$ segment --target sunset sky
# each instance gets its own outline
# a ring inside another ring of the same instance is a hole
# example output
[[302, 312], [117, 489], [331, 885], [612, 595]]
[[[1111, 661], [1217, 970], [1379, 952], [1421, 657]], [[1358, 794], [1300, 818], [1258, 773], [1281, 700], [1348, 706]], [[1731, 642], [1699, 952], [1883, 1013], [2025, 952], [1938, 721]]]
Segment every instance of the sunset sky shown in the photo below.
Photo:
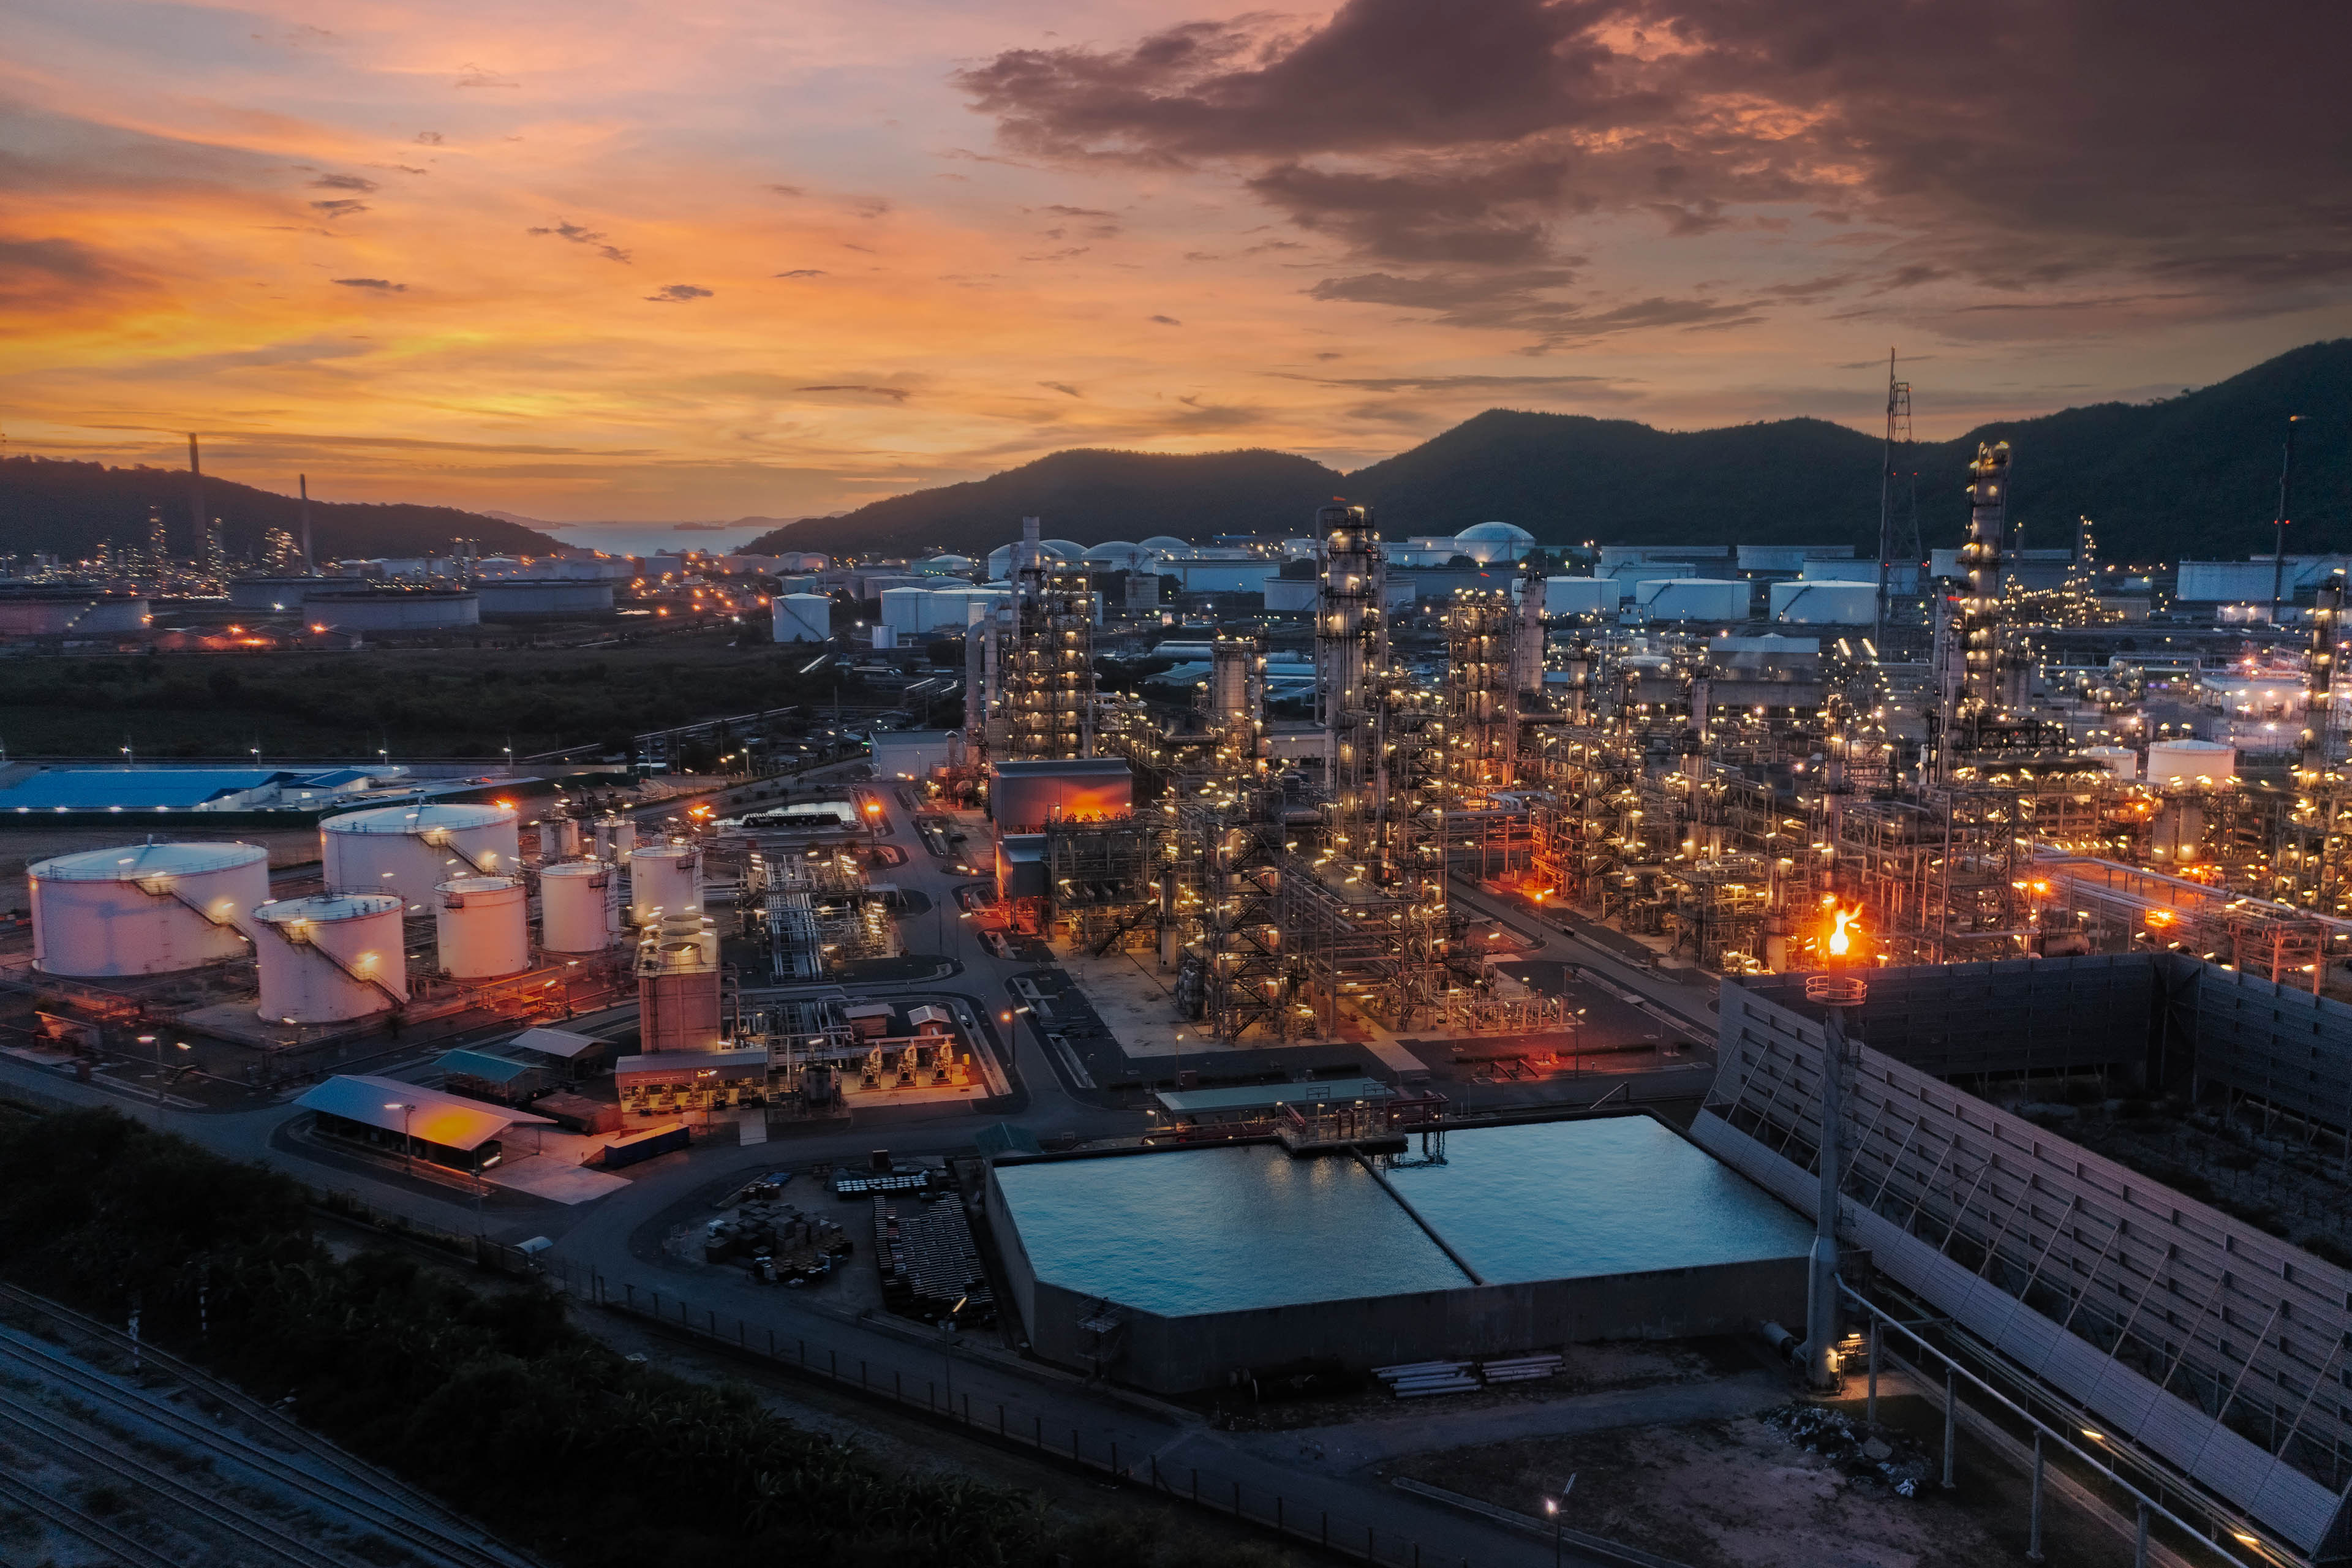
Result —
[[2331, 7], [2072, 0], [1704, 0], [1689, 5], [1358, 2], [1335, 12], [1213, 11], [1192, 0], [1069, 4], [698, 0], [195, 5], [142, 0], [7, 0], [0, 73], [0, 411], [10, 452], [178, 464], [190, 429], [228, 478], [341, 499], [445, 501], [562, 521], [803, 516], [1089, 444], [1177, 452], [1269, 445], [1359, 467], [1492, 405], [1580, 412], [1685, 428], [1810, 413], [1875, 428], [1889, 345], [1904, 353], [1924, 436], [1950, 436], [1990, 416], [2175, 393], [2347, 328], [2352, 246], [2345, 27]]

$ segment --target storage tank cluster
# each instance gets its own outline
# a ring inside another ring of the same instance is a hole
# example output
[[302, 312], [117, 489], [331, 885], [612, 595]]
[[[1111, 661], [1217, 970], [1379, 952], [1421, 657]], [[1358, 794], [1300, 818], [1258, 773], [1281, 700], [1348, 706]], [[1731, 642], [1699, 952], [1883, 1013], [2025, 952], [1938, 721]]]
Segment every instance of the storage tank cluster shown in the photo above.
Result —
[[[257, 1014], [270, 1022], [303, 1025], [354, 1021], [400, 1006], [409, 996], [404, 921], [431, 910], [440, 971], [457, 980], [493, 979], [527, 971], [532, 963], [529, 885], [521, 874], [515, 815], [503, 805], [425, 805], [354, 812], [320, 825], [327, 890], [309, 897], [272, 900], [266, 849], [245, 843], [153, 843], [56, 857], [29, 868], [36, 969], [59, 977], [102, 979], [166, 973], [255, 954], [259, 985]], [[635, 847], [635, 822], [616, 816], [594, 824], [596, 847], [608, 858], [562, 858], [541, 868], [541, 947], [552, 953], [588, 955], [608, 952], [622, 939], [621, 866], [630, 868], [638, 924], [655, 927], [666, 918], [700, 919], [700, 851], [685, 844]], [[578, 855], [579, 823], [562, 818], [542, 825], [542, 843]]]

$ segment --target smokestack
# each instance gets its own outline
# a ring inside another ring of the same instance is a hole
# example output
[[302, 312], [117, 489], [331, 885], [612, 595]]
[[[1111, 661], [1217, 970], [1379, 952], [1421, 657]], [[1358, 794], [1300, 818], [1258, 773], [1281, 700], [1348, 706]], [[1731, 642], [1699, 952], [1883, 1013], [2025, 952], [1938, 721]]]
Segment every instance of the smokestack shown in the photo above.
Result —
[[193, 549], [201, 555], [207, 534], [197, 436], [191, 432], [188, 437], [189, 458], [191, 479], [190, 511]]
[[300, 497], [300, 543], [303, 567], [306, 574], [315, 571], [312, 545], [311, 516], [307, 492], [307, 475], [297, 475]]

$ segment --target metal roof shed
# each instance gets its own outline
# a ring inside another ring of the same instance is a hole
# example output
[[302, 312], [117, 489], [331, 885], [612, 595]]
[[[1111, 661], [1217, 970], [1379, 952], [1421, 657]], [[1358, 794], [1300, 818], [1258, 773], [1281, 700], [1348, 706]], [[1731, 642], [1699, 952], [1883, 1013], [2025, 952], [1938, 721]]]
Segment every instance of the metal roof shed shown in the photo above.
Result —
[[593, 1036], [547, 1027], [531, 1027], [523, 1031], [507, 1044], [512, 1047], [520, 1047], [541, 1055], [568, 1060], [600, 1047], [609, 1048], [610, 1042]]
[[[517, 1123], [552, 1125], [551, 1119], [526, 1112], [493, 1108], [475, 1100], [391, 1079], [367, 1075], [338, 1075], [310, 1089], [296, 1101], [297, 1106], [381, 1131], [461, 1152], [471, 1152]], [[402, 1104], [414, 1108], [404, 1113]]]

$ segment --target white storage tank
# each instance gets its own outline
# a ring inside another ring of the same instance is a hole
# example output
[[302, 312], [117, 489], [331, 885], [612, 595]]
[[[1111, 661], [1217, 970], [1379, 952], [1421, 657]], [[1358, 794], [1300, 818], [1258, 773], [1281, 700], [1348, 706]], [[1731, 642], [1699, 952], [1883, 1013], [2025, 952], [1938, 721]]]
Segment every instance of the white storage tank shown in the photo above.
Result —
[[901, 637], [911, 637], [926, 629], [931, 594], [927, 588], [903, 586], [884, 589], [879, 595], [880, 626]]
[[1318, 584], [1313, 578], [1286, 578], [1270, 573], [1264, 581], [1265, 609], [1270, 613], [1313, 613], [1317, 603]]
[[629, 856], [631, 922], [643, 927], [656, 910], [670, 914], [700, 913], [699, 849], [686, 845], [658, 845], [636, 849]]
[[458, 979], [490, 978], [518, 973], [530, 967], [527, 891], [520, 879], [509, 877], [459, 877], [438, 885], [436, 914], [436, 952], [442, 973]]
[[310, 623], [341, 631], [425, 631], [480, 624], [480, 599], [473, 590], [418, 589], [415, 590], [305, 592], [301, 610]]
[[1613, 615], [1627, 594], [1627, 584], [1620, 579], [1607, 577], [1552, 576], [1546, 579], [1545, 612], [1547, 616]]
[[1872, 626], [1876, 620], [1877, 591], [1874, 582], [1806, 580], [1771, 583], [1769, 592], [1773, 621], [1795, 625]]
[[593, 842], [595, 858], [624, 864], [635, 845], [635, 825], [634, 818], [619, 815], [612, 815], [597, 819], [593, 826]]
[[2236, 773], [2237, 755], [2234, 745], [2199, 740], [2151, 741], [2147, 751], [2146, 782], [2159, 786], [2177, 784], [2193, 785], [2201, 778], [2218, 785]]
[[1636, 581], [1634, 598], [1638, 607], [1649, 620], [1746, 621], [1749, 616], [1750, 588], [1747, 581], [1676, 577]]
[[551, 863], [578, 857], [580, 850], [581, 835], [578, 820], [569, 817], [551, 817], [541, 821], [539, 826], [540, 855], [542, 862]]
[[2115, 777], [2127, 782], [2136, 780], [2138, 775], [2139, 757], [2131, 748], [2113, 746], [2084, 747], [2078, 754], [2084, 760], [2096, 763]]
[[438, 884], [458, 875], [504, 875], [515, 869], [520, 862], [520, 829], [511, 807], [472, 804], [422, 804], [360, 811], [326, 819], [320, 825], [325, 883], [329, 892], [393, 894], [423, 911]]
[[594, 860], [578, 860], [545, 867], [541, 873], [541, 946], [550, 952], [589, 953], [604, 952], [614, 943], [619, 931], [616, 872], [612, 866]]
[[405, 1002], [407, 994], [403, 933], [404, 901], [391, 895], [329, 893], [263, 904], [253, 912], [259, 986], [258, 1016], [267, 1020], [299, 1024], [347, 1022], [387, 1011]]
[[772, 607], [772, 639], [779, 644], [804, 642], [824, 643], [831, 637], [831, 601], [826, 595], [813, 594], [793, 594], [776, 597]]
[[269, 899], [267, 850], [247, 844], [152, 844], [62, 856], [36, 864], [29, 868], [36, 969], [59, 976], [94, 978], [164, 973], [241, 956], [246, 949], [243, 931], [254, 909]]

